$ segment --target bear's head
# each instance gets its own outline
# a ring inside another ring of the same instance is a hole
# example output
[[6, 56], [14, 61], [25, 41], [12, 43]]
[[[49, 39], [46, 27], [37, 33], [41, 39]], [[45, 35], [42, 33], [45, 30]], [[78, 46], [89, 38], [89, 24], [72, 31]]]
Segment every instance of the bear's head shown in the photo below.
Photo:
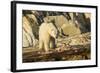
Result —
[[48, 32], [52, 37], [57, 38], [58, 34], [58, 30], [57, 29], [54, 25], [53, 23], [49, 23], [47, 24], [48, 28], [47, 27], [48, 31]]

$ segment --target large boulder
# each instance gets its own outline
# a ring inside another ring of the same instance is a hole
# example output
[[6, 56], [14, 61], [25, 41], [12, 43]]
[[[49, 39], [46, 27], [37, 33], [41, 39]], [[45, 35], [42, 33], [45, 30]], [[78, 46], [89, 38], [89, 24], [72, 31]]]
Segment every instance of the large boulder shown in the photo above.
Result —
[[63, 24], [61, 27], [63, 31], [64, 34], [71, 36], [77, 35], [81, 33], [81, 31], [75, 24], [75, 22], [74, 24], [71, 20], [68, 24]]
[[22, 29], [23, 33], [23, 41], [22, 39], [23, 43], [23, 47], [26, 47], [35, 46], [36, 42], [36, 40], [32, 30], [32, 28], [29, 21], [28, 20], [26, 16], [24, 16], [22, 17], [23, 23]]

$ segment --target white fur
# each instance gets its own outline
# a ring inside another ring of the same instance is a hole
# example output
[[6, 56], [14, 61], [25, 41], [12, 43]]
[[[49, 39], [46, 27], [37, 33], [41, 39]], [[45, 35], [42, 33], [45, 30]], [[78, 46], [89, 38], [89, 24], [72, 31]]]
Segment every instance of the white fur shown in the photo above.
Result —
[[[39, 29], [39, 49], [43, 49], [44, 47], [45, 51], [48, 51], [50, 47], [50, 43], [52, 44], [51, 42], [55, 41], [55, 39], [57, 35], [57, 30], [53, 24], [53, 23], [42, 23]], [[53, 44], [55, 44], [54, 42]], [[51, 39], [51, 38], [53, 38]], [[54, 39], [52, 40], [52, 39]], [[50, 41], [52, 41], [50, 42]]]

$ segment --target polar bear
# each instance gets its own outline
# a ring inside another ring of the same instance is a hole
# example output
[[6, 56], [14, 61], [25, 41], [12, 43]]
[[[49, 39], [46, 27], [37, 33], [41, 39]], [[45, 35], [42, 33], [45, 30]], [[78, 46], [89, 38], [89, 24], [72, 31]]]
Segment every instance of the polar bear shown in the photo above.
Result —
[[55, 48], [55, 38], [57, 37], [57, 33], [58, 33], [57, 29], [52, 22], [44, 22], [40, 25], [39, 30], [39, 49], [44, 49], [46, 53], [47, 52], [48, 52], [50, 48]]

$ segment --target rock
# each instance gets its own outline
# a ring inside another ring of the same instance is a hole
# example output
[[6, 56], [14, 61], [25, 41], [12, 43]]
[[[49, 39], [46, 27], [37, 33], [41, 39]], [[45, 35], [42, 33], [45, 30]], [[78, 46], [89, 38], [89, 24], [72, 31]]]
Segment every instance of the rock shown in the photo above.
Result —
[[35, 46], [36, 42], [36, 40], [32, 31], [32, 29], [29, 22], [25, 16], [23, 16], [23, 25], [22, 29], [23, 33], [23, 47], [26, 47]]
[[86, 33], [74, 36], [69, 38], [70, 42], [68, 43], [71, 45], [79, 45], [90, 44], [91, 40], [90, 32], [88, 32]]
[[32, 30], [32, 34], [33, 33], [35, 38], [38, 39], [40, 38], [38, 38], [39, 36], [39, 32], [38, 34], [39, 30], [39, 24], [36, 17], [34, 16], [36, 15], [30, 14], [26, 14], [27, 19], [29, 22], [29, 24]]
[[74, 13], [74, 17], [75, 21], [77, 21], [76, 25], [77, 23], [77, 25], [80, 29], [82, 33], [90, 32], [91, 30], [91, 22], [90, 24], [91, 14], [89, 13]]
[[76, 27], [74, 23], [73, 24], [71, 20], [68, 24], [63, 24], [61, 28], [62, 28], [64, 34], [71, 36], [77, 35], [81, 34], [81, 33], [80, 29]]

